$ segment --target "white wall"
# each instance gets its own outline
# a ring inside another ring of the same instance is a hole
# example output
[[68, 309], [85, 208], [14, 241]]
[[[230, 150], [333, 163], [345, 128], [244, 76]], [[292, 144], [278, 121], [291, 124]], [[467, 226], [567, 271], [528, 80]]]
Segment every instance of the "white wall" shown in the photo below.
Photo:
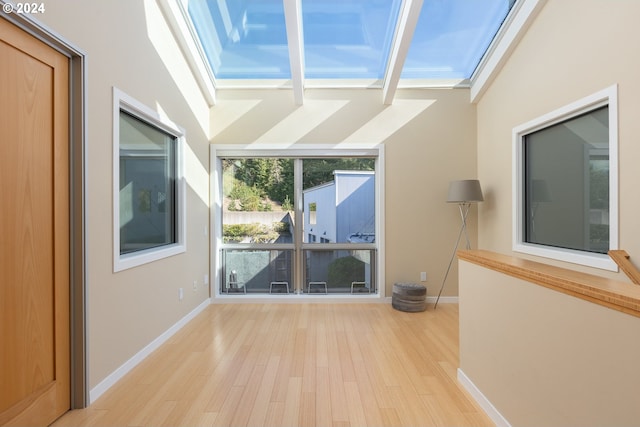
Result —
[[640, 318], [553, 290], [465, 261], [460, 261], [460, 369], [483, 394], [511, 426], [626, 426], [637, 425], [640, 418], [640, 392], [637, 385], [640, 381], [640, 370], [637, 365], [640, 354]]
[[[640, 179], [640, 170], [637, 166], [640, 148], [636, 141], [640, 130], [638, 99], [640, 95], [640, 83], [637, 78], [637, 71], [640, 67], [640, 52], [634, 41], [640, 37], [636, 17], [640, 15], [640, 1], [571, 0], [548, 0], [494, 81], [477, 104], [478, 112], [478, 174], [485, 190], [485, 202], [479, 206], [479, 247], [502, 253], [510, 253], [512, 246], [512, 132], [513, 128], [613, 85], [618, 84], [619, 132], [619, 206], [620, 244], [640, 266], [640, 222], [636, 220], [640, 202], [637, 196], [636, 184]], [[544, 261], [626, 281], [623, 273], [611, 273], [545, 259]]]
[[[461, 368], [512, 425], [632, 425], [638, 422], [637, 360], [639, 353], [637, 342], [638, 318], [470, 265], [461, 267]], [[640, 14], [640, 1], [575, 0], [548, 0], [491, 85], [477, 103], [478, 176], [483, 185], [485, 202], [479, 205], [479, 248], [629, 282], [624, 274], [512, 252], [512, 129], [517, 126], [613, 85], [618, 85], [618, 125], [619, 143], [619, 248], [627, 250], [636, 266], [640, 264], [640, 223], [637, 219], [640, 203], [637, 193], [640, 171], [637, 165], [640, 152], [637, 136], [640, 132], [639, 108], [640, 86], [637, 76], [640, 65], [640, 51], [636, 42], [640, 37], [637, 19]]]
[[[197, 87], [155, 1], [129, 1], [125, 0], [91, 1], [58, 0], [47, 2], [45, 13], [37, 16], [45, 25], [87, 53], [87, 161], [86, 166], [88, 338], [89, 385], [91, 390], [147, 345], [208, 298], [208, 290], [203, 284], [204, 275], [208, 273], [209, 242], [203, 231], [208, 224], [208, 156], [209, 108]], [[113, 272], [113, 237], [112, 90], [114, 86], [162, 115], [166, 115], [186, 131], [187, 226], [187, 252], [183, 254], [117, 273]], [[178, 287], [186, 289], [184, 301], [178, 300]], [[193, 291], [193, 280], [198, 282], [197, 290]]]
[[[370, 148], [384, 143], [385, 149], [384, 218], [386, 226], [386, 277], [380, 279], [380, 287], [386, 286], [386, 295], [390, 295], [393, 282], [419, 282], [421, 270], [428, 274], [427, 290], [429, 295], [437, 295], [460, 227], [460, 220], [457, 206], [446, 203], [449, 180], [476, 178], [475, 106], [469, 104], [469, 89], [399, 90], [392, 106], [383, 105], [381, 89], [305, 90], [305, 105], [295, 106], [291, 90], [269, 90], [217, 90], [217, 104], [211, 110], [212, 142], [216, 144], [245, 144], [254, 149], [272, 144], [287, 145], [295, 148], [308, 144], [329, 144], [338, 148], [353, 147]], [[451, 272], [443, 296], [457, 296], [456, 272]], [[475, 206], [470, 216], [469, 228], [475, 247], [476, 225]]]
[[[209, 265], [209, 142], [227, 144], [327, 144], [369, 147], [386, 145], [385, 213], [386, 233], [386, 276], [380, 280], [390, 296], [392, 283], [418, 281], [420, 271], [428, 272], [428, 294], [437, 294], [460, 225], [456, 207], [445, 203], [449, 180], [476, 178], [476, 108], [469, 104], [469, 90], [398, 90], [393, 106], [383, 106], [381, 90], [306, 90], [304, 106], [295, 105], [290, 90], [218, 90], [218, 104], [211, 109], [200, 92], [155, 0], [59, 1], [47, 3], [46, 13], [38, 17], [54, 31], [87, 53], [88, 88], [87, 173], [87, 253], [89, 385], [93, 389], [133, 356], [209, 297], [203, 281]], [[186, 129], [187, 224], [187, 253], [113, 274], [113, 239], [112, 90], [114, 86]], [[457, 295], [457, 284], [453, 273], [443, 295]], [[475, 241], [476, 221], [472, 212], [469, 231]], [[185, 288], [185, 300], [178, 301], [179, 287]], [[191, 291], [194, 280], [198, 283], [197, 291]]]

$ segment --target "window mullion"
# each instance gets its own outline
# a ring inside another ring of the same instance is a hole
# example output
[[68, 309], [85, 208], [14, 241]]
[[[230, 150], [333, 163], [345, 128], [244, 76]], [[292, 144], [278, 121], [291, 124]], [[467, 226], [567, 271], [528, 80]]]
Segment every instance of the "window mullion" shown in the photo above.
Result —
[[303, 226], [304, 222], [303, 213], [303, 160], [299, 158], [294, 160], [294, 221], [295, 225], [294, 230], [295, 260], [294, 265], [294, 286], [295, 292], [300, 293], [303, 287], [304, 279], [304, 254], [302, 250], [303, 236]]

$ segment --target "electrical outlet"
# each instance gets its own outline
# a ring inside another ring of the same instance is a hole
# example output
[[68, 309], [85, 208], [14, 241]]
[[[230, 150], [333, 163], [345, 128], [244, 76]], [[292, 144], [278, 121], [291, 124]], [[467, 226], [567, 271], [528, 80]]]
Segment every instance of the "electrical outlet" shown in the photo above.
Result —
[[198, 287], [198, 283], [197, 280], [194, 280], [193, 283], [193, 290], [194, 292], [197, 291]]
[[179, 295], [179, 300], [182, 301], [184, 297], [184, 290], [183, 288], [179, 288], [178, 297]]
[[427, 273], [425, 272], [421, 272], [420, 275], [420, 281], [425, 282], [427, 281]]
[[208, 274], [205, 274], [204, 276], [203, 283], [206, 285], [210, 284], [209, 283], [209, 278]]

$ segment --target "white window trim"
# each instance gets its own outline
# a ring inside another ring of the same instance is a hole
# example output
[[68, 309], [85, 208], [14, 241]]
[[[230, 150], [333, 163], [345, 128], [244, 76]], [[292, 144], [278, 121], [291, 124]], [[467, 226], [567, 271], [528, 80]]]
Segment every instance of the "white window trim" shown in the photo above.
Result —
[[[161, 117], [158, 113], [118, 89], [114, 87], [113, 92], [113, 226], [113, 271], [117, 272], [145, 264], [182, 253], [186, 251], [186, 187], [184, 175], [184, 148], [185, 134], [184, 130], [165, 117]], [[121, 110], [125, 111], [147, 123], [175, 137], [176, 141], [176, 193], [177, 213], [176, 224], [177, 242], [175, 243], [126, 254], [120, 254], [120, 219], [119, 186], [120, 172], [119, 133], [120, 114]]]
[[610, 250], [619, 248], [618, 177], [618, 93], [617, 85], [613, 85], [605, 89], [518, 126], [513, 129], [513, 162], [512, 193], [513, 207], [512, 212], [513, 222], [513, 251], [539, 256], [611, 271], [618, 271], [618, 265], [606, 254], [598, 254], [582, 251], [550, 247], [542, 245], [527, 243], [524, 240], [523, 208], [524, 204], [523, 185], [524, 174], [523, 165], [523, 150], [524, 136], [536, 131], [604, 106], [608, 106], [609, 116], [609, 176]]
[[[253, 144], [248, 145], [232, 144], [212, 144], [210, 152], [210, 198], [213, 208], [210, 217], [211, 242], [210, 277], [210, 293], [214, 299], [233, 299], [220, 293], [219, 285], [220, 281], [220, 260], [218, 256], [219, 251], [222, 246], [222, 231], [218, 219], [222, 217], [222, 183], [219, 176], [220, 162], [219, 157], [286, 157], [301, 158], [310, 157], [373, 156], [377, 157], [375, 188], [376, 210], [377, 250], [376, 275], [378, 282], [378, 293], [362, 297], [334, 295], [329, 298], [322, 297], [324, 301], [342, 301], [347, 299], [352, 302], [378, 300], [382, 300], [386, 297], [385, 274], [385, 201], [384, 197], [385, 167], [384, 145], [366, 146], [343, 144], [337, 149], [335, 145], [309, 144], [302, 147], [293, 147], [289, 144], [268, 144], [257, 146]], [[299, 296], [289, 295], [286, 300], [303, 300], [318, 301], [313, 296], [303, 295]], [[268, 299], [269, 295], [263, 295], [254, 299], [241, 298], [247, 302], [263, 302]]]

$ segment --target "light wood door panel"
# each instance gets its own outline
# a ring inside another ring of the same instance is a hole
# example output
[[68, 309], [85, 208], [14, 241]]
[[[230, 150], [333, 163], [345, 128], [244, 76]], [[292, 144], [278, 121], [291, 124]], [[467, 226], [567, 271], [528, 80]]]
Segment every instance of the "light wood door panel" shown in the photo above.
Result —
[[68, 58], [4, 20], [0, 19], [0, 240], [0, 385], [0, 424], [33, 425], [47, 425], [68, 410], [70, 405], [69, 320], [69, 84]]

